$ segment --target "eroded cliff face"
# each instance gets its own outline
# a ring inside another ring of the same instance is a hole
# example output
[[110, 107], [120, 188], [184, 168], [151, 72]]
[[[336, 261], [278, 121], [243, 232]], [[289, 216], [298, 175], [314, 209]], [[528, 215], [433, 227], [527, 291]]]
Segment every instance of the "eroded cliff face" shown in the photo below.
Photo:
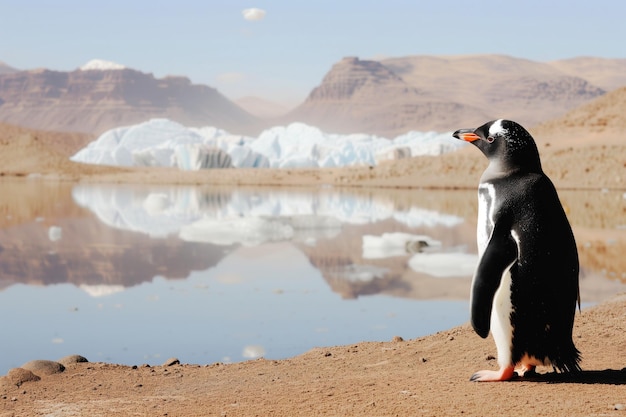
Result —
[[456, 118], [485, 118], [480, 110], [460, 103], [442, 99], [432, 92], [412, 85], [378, 61], [361, 60], [351, 57], [344, 59], [333, 66], [320, 85], [313, 90], [303, 104], [285, 117], [290, 120], [297, 120], [320, 127], [324, 130], [340, 133], [349, 133], [360, 132], [377, 134], [386, 137], [393, 137], [411, 130], [431, 130], [446, 131]]
[[237, 133], [256, 133], [261, 126], [260, 121], [234, 104], [215, 89], [207, 86], [192, 84], [187, 77], [166, 77], [159, 80], [152, 75], [130, 69], [112, 70], [79, 70], [68, 72], [51, 71], [46, 69], [0, 74], [0, 121], [39, 129], [82, 132], [99, 134], [111, 128], [143, 122], [151, 118], [165, 117], [189, 126], [202, 126], [213, 125]]
[[498, 55], [445, 57], [413, 56], [373, 61], [363, 60], [353, 57], [345, 58], [333, 66], [323, 79], [320, 85], [313, 90], [303, 104], [285, 117], [286, 121], [297, 120], [316, 125], [322, 129], [341, 133], [364, 132], [391, 137], [412, 130], [452, 131], [461, 126], [473, 126], [490, 119], [504, 117], [514, 119], [528, 126], [533, 126], [547, 120], [561, 116], [569, 110], [603, 95], [606, 91], [584, 78], [587, 74], [576, 75], [571, 71], [565, 72], [557, 65]]
[[385, 99], [399, 98], [398, 95], [415, 96], [420, 96], [420, 91], [408, 84], [401, 78], [377, 61], [360, 60], [355, 57], [348, 57], [335, 64], [326, 75], [319, 86], [312, 90], [307, 101], [340, 101], [357, 99], [365, 102], [369, 101], [379, 105]]
[[[411, 130], [448, 132], [464, 126], [475, 126], [494, 118], [507, 118], [516, 120], [529, 128], [562, 116], [571, 109], [589, 102], [626, 83], [626, 60], [589, 58], [580, 58], [545, 63], [501, 55], [469, 55], [465, 56], [410, 56], [385, 59], [378, 61], [347, 57], [336, 63], [300, 106], [281, 116], [262, 121], [248, 113], [210, 86], [192, 84], [186, 77], [166, 77], [159, 80], [152, 75], [129, 69], [78, 70], [70, 72], [43, 70], [21, 71], [0, 64], [0, 121], [45, 130], [84, 132], [97, 135], [110, 128], [140, 123], [152, 118], [165, 117], [189, 126], [216, 126], [235, 134], [258, 135], [264, 128], [298, 122], [310, 124], [330, 133], [365, 133], [393, 137]], [[282, 115], [284, 110], [269, 113]]]

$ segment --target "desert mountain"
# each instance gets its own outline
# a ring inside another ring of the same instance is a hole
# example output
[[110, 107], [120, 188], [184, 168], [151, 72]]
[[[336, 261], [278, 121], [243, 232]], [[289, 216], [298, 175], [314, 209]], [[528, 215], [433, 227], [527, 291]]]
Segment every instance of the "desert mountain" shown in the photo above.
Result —
[[552, 142], [558, 141], [572, 145], [572, 141], [585, 139], [590, 140], [596, 140], [604, 144], [613, 143], [620, 144], [624, 143], [623, 133], [626, 129], [626, 86], [612, 91], [588, 103], [582, 105], [568, 112], [562, 117], [545, 122], [533, 129], [533, 134], [550, 137]]
[[610, 91], [626, 85], [626, 59], [611, 59], [595, 57], [579, 57], [549, 62], [549, 65], [567, 74], [583, 78], [589, 82], [607, 91]]
[[621, 60], [608, 60], [610, 64], [600, 77], [593, 69], [605, 61], [582, 58], [573, 60], [544, 63], [500, 55], [473, 55], [469, 56], [413, 56], [373, 61], [346, 58], [333, 66], [320, 85], [313, 90], [304, 103], [287, 116], [287, 120], [298, 120], [317, 125], [323, 129], [342, 132], [357, 131], [393, 136], [411, 130], [427, 130], [450, 131], [463, 126], [474, 126], [487, 120], [500, 117], [510, 118], [529, 126], [560, 116], [569, 110], [604, 94], [606, 90], [585, 77], [592, 79], [608, 89], [626, 82], [626, 77]]
[[386, 60], [383, 63], [411, 84], [419, 88], [428, 88], [443, 99], [469, 104], [481, 109], [492, 118], [509, 118], [520, 122], [525, 125], [531, 125], [560, 116], [568, 110], [603, 94], [605, 90], [593, 85], [583, 78], [562, 73], [548, 64], [500, 55], [476, 55], [472, 56], [438, 57], [425, 57], [419, 56]]
[[288, 121], [300, 121], [317, 126], [327, 131], [341, 133], [365, 132], [391, 137], [409, 130], [448, 130], [459, 120], [481, 120], [487, 117], [481, 109], [459, 102], [443, 99], [438, 96], [435, 89], [412, 85], [380, 62], [349, 57], [342, 60], [333, 66], [324, 78], [321, 84], [312, 91], [304, 103], [283, 118]]
[[112, 69], [77, 70], [70, 72], [43, 70], [22, 71], [0, 74], [0, 121], [39, 129], [82, 132], [98, 134], [108, 129], [143, 122], [151, 118], [164, 117], [189, 126], [218, 126], [234, 133], [255, 133], [260, 125], [260, 121], [239, 107], [213, 88], [203, 85], [192, 84], [188, 78], [171, 76], [159, 79], [150, 74], [124, 68]]
[[72, 73], [46, 70], [20, 71], [0, 63], [0, 121], [47, 130], [88, 132], [94, 136], [110, 128], [140, 123], [154, 117], [165, 117], [189, 126], [215, 126], [234, 133], [256, 135], [265, 127], [301, 122], [316, 126], [328, 132], [343, 133], [361, 132], [391, 137], [413, 130], [451, 131], [460, 127], [475, 126], [489, 119], [502, 117], [514, 119], [529, 127], [563, 116], [567, 112], [626, 84], [626, 60], [585, 57], [543, 63], [501, 55], [472, 55], [468, 56], [411, 56], [372, 61], [349, 57], [337, 62], [302, 104], [290, 112], [254, 98], [243, 98], [234, 103], [211, 87], [193, 84], [186, 77], [167, 77], [157, 80], [153, 75], [95, 60]]

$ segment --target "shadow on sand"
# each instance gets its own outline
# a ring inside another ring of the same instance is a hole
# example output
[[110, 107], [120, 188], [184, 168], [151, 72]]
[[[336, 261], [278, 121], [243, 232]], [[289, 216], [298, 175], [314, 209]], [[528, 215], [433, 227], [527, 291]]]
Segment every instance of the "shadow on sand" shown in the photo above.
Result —
[[551, 372], [553, 373], [527, 375], [522, 378], [514, 378], [513, 381], [528, 381], [535, 382], [558, 383], [596, 384], [617, 385], [626, 385], [626, 368], [619, 370], [608, 369], [604, 370], [584, 370], [579, 372], [563, 373]]

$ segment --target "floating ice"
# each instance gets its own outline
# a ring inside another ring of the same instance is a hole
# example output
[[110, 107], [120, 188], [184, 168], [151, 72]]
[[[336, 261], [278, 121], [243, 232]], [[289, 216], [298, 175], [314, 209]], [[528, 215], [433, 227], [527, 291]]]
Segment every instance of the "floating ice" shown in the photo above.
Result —
[[467, 144], [451, 138], [451, 133], [421, 132], [409, 132], [392, 140], [372, 135], [362, 134], [339, 135], [326, 133], [317, 128], [301, 123], [273, 127], [262, 132], [257, 138], [235, 135], [214, 127], [189, 128], [167, 119], [154, 119], [140, 124], [112, 129], [104, 133], [96, 140], [76, 153], [71, 159], [78, 162], [97, 164], [131, 166], [176, 166], [182, 169], [221, 168], [229, 165], [219, 162], [225, 158], [209, 158], [210, 150], [220, 150], [230, 156], [232, 166], [238, 168], [290, 168], [335, 167], [361, 165], [373, 166], [385, 160], [424, 155], [438, 155], [455, 150]]
[[62, 228], [58, 226], [51, 226], [48, 231], [48, 236], [50, 241], [54, 242], [60, 240], [62, 237]]
[[379, 259], [398, 256], [406, 256], [413, 253], [420, 252], [429, 248], [440, 248], [442, 243], [427, 236], [404, 233], [385, 233], [381, 236], [367, 235], [362, 236], [363, 256], [364, 259]]
[[408, 263], [411, 268], [418, 272], [422, 272], [435, 277], [463, 277], [472, 275], [478, 262], [478, 256], [474, 254], [470, 254], [457, 252], [448, 252], [446, 253], [417, 253], [410, 259]]

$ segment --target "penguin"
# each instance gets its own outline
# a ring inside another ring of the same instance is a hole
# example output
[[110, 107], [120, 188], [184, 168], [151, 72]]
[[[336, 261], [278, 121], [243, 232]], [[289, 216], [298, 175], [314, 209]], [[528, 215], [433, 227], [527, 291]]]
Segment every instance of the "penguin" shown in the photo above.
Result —
[[580, 372], [581, 354], [573, 343], [572, 336], [576, 304], [580, 310], [579, 278], [579, 261], [574, 235], [553, 183], [543, 172], [537, 147], [533, 138], [526, 129], [514, 121], [500, 119], [491, 121], [475, 129], [460, 129], [453, 133], [453, 137], [469, 142], [476, 147], [487, 157], [489, 164], [480, 179], [478, 190], [477, 240], [479, 259], [471, 284], [470, 304], [471, 326], [480, 337], [485, 338], [491, 333], [496, 345], [499, 370], [479, 370], [471, 376], [470, 381], [503, 381], [534, 374], [536, 365], [552, 366], [555, 372]]

